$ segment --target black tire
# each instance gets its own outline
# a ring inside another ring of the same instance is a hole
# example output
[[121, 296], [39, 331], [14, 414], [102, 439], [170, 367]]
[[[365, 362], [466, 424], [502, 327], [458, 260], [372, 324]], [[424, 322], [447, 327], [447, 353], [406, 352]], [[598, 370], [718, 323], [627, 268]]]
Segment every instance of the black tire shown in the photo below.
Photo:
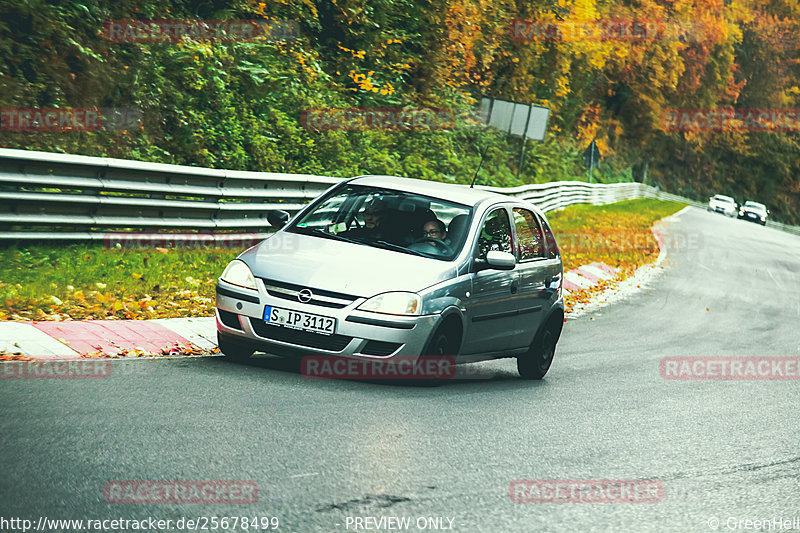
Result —
[[220, 352], [230, 360], [239, 361], [244, 361], [250, 358], [256, 350], [247, 344], [222, 335], [218, 333], [218, 343]]
[[517, 357], [517, 368], [521, 378], [529, 380], [540, 380], [545, 376], [549, 369], [555, 354], [556, 345], [560, 331], [555, 331], [556, 326], [551, 322], [541, 333], [535, 337], [527, 352]]
[[459, 339], [456, 338], [458, 332], [456, 327], [451, 323], [445, 323], [439, 326], [429, 341], [421, 356], [457, 356]]
[[[436, 358], [455, 357], [458, 347], [458, 342], [453, 326], [449, 327], [445, 324], [439, 326], [420, 355], [420, 361], [427, 357]], [[445, 380], [446, 376], [441, 376], [442, 379], [420, 378], [410, 382], [418, 386], [427, 387], [439, 386]], [[455, 368], [453, 368], [451, 376], [455, 374]]]

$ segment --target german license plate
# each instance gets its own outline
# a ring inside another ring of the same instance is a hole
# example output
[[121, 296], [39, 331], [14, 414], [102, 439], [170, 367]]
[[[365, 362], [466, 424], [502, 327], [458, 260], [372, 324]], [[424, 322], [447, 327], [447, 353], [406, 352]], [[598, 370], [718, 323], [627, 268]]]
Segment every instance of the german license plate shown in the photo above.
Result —
[[335, 332], [336, 319], [335, 318], [269, 306], [265, 306], [264, 319], [267, 323], [286, 327], [329, 335]]

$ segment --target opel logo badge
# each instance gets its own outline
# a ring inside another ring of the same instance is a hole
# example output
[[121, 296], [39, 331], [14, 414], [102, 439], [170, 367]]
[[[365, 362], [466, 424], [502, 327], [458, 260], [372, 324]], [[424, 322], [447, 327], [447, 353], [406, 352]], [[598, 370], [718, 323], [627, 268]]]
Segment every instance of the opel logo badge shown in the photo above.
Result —
[[313, 294], [311, 290], [307, 288], [304, 288], [298, 292], [297, 297], [300, 302], [305, 303], [309, 302], [312, 298]]

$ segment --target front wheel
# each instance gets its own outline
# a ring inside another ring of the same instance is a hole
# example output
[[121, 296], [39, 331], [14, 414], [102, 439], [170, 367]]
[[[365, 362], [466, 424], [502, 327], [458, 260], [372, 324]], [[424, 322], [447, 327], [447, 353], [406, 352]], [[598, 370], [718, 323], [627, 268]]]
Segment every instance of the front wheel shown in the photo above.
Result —
[[448, 331], [440, 327], [434, 334], [422, 355], [425, 356], [455, 356], [454, 352], [456, 344], [451, 335]]
[[244, 361], [250, 358], [253, 354], [255, 350], [250, 346], [245, 343], [238, 341], [222, 335], [218, 333], [218, 343], [220, 352], [230, 360], [239, 361]]
[[558, 338], [557, 333], [554, 332], [552, 326], [548, 326], [543, 332], [534, 339], [531, 345], [526, 353], [517, 357], [517, 367], [521, 378], [529, 380], [540, 380], [545, 376], [551, 365], [555, 352], [556, 345]]

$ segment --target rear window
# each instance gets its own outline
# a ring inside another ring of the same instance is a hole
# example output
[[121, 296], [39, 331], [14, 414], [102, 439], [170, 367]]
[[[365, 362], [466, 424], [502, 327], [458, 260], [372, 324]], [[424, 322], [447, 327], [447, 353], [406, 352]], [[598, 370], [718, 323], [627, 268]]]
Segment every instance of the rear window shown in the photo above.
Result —
[[547, 222], [543, 218], [539, 217], [539, 219], [544, 235], [544, 247], [547, 258], [554, 259], [558, 257], [560, 253], [553, 233]]
[[520, 208], [513, 208], [513, 214], [514, 222], [517, 233], [517, 244], [519, 260], [522, 261], [546, 257], [546, 252], [543, 243], [542, 231], [534, 213], [526, 209]]

